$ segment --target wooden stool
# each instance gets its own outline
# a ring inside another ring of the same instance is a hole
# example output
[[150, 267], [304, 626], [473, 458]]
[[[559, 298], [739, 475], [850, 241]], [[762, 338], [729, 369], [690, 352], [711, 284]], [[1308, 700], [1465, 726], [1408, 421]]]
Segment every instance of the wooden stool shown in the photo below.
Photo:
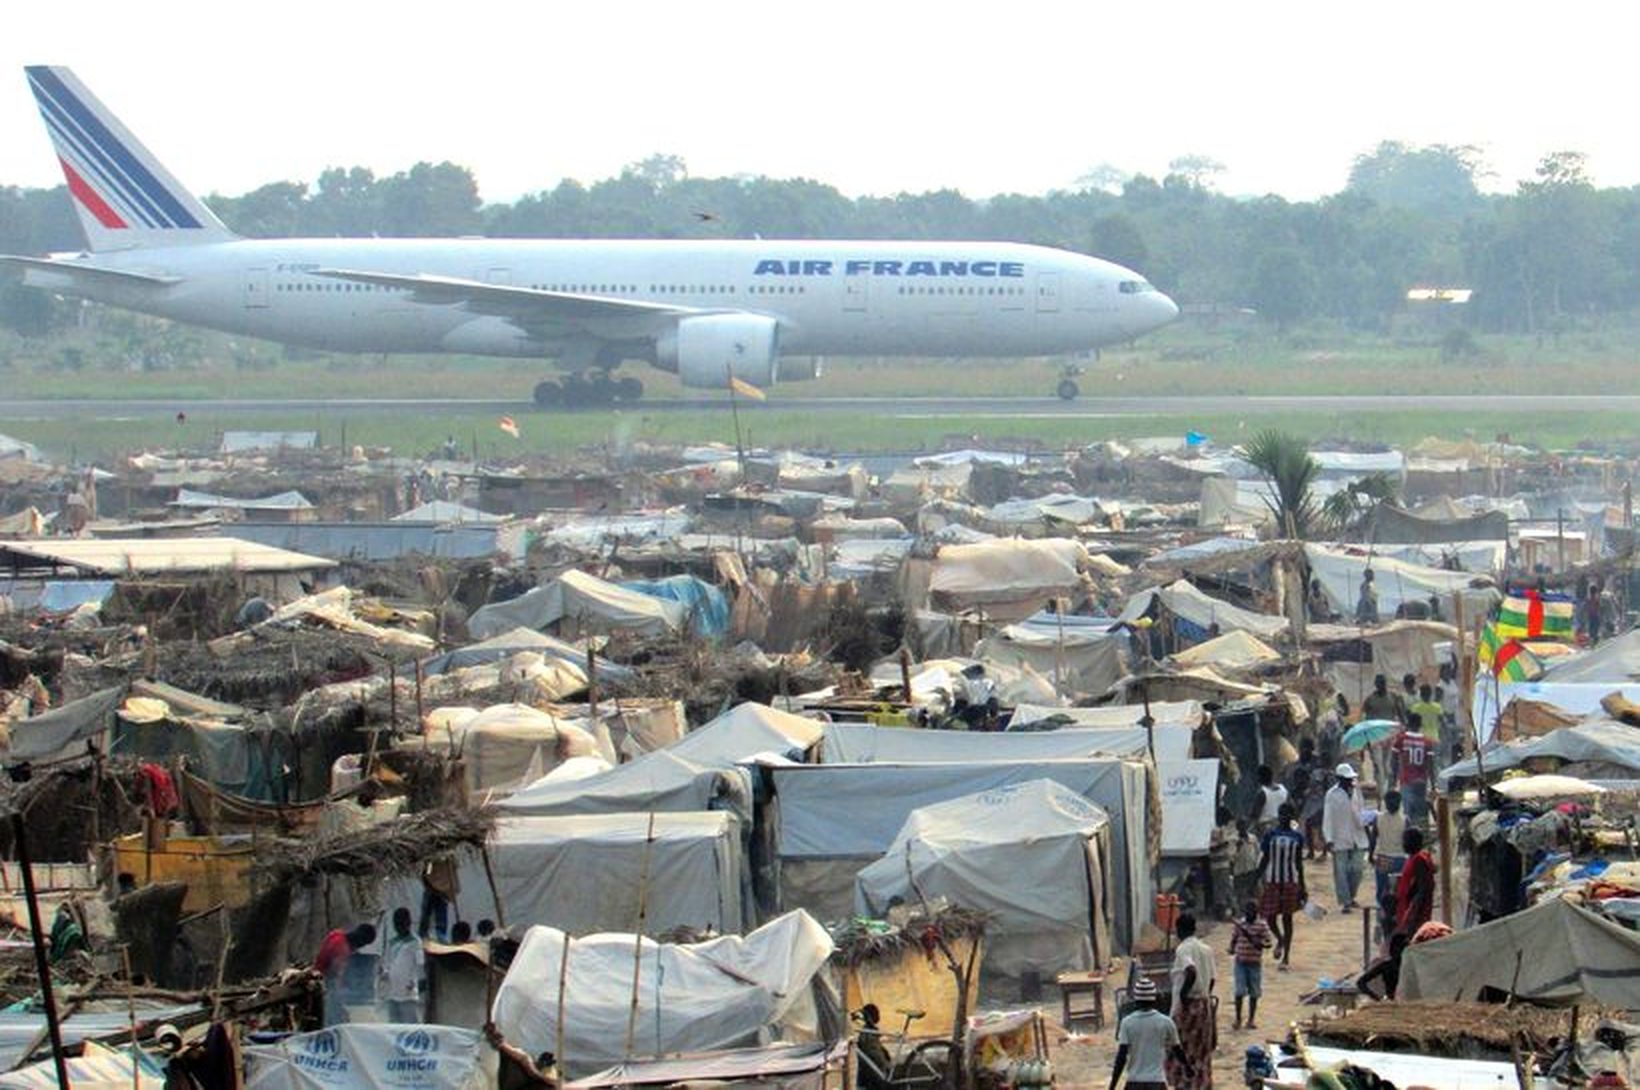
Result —
[[1103, 1029], [1105, 1021], [1103, 1011], [1103, 995], [1104, 975], [1098, 971], [1060, 972], [1056, 977], [1056, 983], [1061, 991], [1062, 1007], [1062, 1023], [1068, 1030], [1074, 1021], [1091, 1020], [1096, 1029]]

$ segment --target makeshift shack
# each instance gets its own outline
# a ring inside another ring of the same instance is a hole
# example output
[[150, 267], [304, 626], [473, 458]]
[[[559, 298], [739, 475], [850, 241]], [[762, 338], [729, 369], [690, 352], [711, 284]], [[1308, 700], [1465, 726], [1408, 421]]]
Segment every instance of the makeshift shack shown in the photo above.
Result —
[[557, 625], [563, 635], [624, 633], [640, 636], [657, 636], [682, 632], [690, 611], [682, 602], [651, 596], [610, 583], [584, 572], [571, 569], [549, 583], [508, 601], [483, 606], [472, 614], [467, 624], [471, 635], [482, 640], [522, 626], [540, 631]]

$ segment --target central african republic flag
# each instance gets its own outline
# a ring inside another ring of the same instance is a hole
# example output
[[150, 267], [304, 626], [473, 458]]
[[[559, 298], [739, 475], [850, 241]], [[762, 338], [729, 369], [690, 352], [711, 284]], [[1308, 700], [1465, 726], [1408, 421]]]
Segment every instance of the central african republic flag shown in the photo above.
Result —
[[1568, 595], [1540, 592], [1534, 589], [1509, 594], [1502, 604], [1496, 623], [1498, 636], [1505, 638], [1550, 639], [1572, 640], [1574, 633], [1574, 603]]

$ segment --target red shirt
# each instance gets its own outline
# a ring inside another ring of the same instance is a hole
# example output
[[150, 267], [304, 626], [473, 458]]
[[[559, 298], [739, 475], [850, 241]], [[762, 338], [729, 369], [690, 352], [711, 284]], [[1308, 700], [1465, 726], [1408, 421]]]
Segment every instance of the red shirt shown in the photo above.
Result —
[[1430, 741], [1419, 732], [1402, 730], [1392, 741], [1391, 749], [1398, 759], [1398, 782], [1402, 786], [1427, 783], [1429, 778], [1429, 767], [1431, 747]]
[[1428, 850], [1421, 850], [1408, 859], [1397, 881], [1395, 897], [1396, 915], [1395, 930], [1410, 937], [1431, 918], [1434, 897], [1435, 865]]
[[338, 978], [345, 967], [351, 952], [345, 932], [341, 929], [334, 929], [325, 936], [313, 964], [314, 968], [327, 978]]

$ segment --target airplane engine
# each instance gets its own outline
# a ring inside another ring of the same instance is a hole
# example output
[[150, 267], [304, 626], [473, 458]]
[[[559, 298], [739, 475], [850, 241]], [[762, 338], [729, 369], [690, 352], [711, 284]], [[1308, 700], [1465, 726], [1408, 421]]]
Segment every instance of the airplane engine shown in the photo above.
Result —
[[769, 317], [741, 314], [713, 314], [685, 318], [678, 322], [676, 328], [660, 337], [656, 346], [657, 367], [677, 373], [683, 385], [700, 388], [725, 388], [729, 375], [760, 388], [773, 385], [778, 377], [778, 321]]

